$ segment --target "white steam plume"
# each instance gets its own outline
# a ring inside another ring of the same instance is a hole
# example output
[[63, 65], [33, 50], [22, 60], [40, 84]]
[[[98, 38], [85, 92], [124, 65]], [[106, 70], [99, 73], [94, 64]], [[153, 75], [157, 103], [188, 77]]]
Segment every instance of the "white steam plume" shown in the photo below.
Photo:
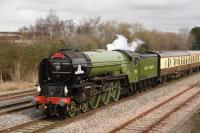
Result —
[[144, 44], [144, 41], [143, 41], [139, 39], [135, 39], [133, 42], [129, 43], [128, 44], [127, 38], [126, 38], [122, 35], [117, 35], [117, 39], [112, 42], [112, 44], [107, 44], [107, 50], [112, 51], [110, 50], [115, 50], [119, 49], [124, 50], [132, 51], [134, 52], [138, 46]]

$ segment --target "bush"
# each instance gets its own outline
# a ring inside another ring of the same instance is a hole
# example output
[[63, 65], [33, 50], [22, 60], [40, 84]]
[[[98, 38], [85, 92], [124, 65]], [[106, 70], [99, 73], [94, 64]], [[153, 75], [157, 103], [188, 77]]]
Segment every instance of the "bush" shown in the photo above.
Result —
[[3, 78], [4, 80], [21, 81], [21, 80], [26, 81], [36, 81], [37, 79], [37, 73], [38, 65], [41, 59], [45, 57], [48, 57], [50, 53], [54, 52], [63, 47], [65, 45], [57, 44], [52, 44], [40, 45], [36, 44], [30, 45], [23, 45], [17, 44], [1, 43], [0, 46], [0, 74], [3, 74]]

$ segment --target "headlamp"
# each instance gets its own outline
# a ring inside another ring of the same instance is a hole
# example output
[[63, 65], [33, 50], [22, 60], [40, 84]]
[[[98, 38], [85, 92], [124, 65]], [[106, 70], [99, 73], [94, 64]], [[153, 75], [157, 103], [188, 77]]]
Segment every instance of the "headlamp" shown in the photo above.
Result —
[[38, 84], [37, 91], [38, 92], [42, 91], [41, 90], [41, 88]]
[[66, 85], [64, 88], [64, 93], [67, 94], [68, 93], [68, 89]]

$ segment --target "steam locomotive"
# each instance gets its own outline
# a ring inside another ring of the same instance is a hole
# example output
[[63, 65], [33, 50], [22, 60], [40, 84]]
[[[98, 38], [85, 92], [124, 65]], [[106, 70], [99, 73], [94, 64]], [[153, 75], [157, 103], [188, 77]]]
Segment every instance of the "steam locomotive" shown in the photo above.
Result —
[[98, 49], [86, 52], [79, 52], [63, 49], [55, 53], [51, 54], [48, 58], [44, 58], [39, 65], [39, 84], [37, 89], [38, 95], [35, 99], [36, 103], [43, 106], [46, 114], [50, 115], [55, 113], [61, 116], [67, 116], [71, 117], [75, 116], [77, 111], [86, 112], [89, 108], [94, 109], [101, 105], [106, 105], [112, 101], [117, 102], [121, 96], [131, 95], [138, 91], [142, 91], [159, 83], [162, 83], [169, 79], [183, 76], [188, 74], [192, 71], [199, 71], [200, 67], [200, 51], [161, 51], [141, 53], [123, 50], [108, 51], [100, 49]]

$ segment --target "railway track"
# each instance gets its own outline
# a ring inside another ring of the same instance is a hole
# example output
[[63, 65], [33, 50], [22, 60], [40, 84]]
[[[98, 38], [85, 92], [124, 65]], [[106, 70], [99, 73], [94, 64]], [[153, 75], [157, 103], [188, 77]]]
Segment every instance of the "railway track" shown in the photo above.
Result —
[[28, 91], [19, 92], [8, 94], [0, 95], [0, 101], [8, 100], [22, 97], [35, 95], [38, 93], [34, 90], [26, 90]]
[[189, 87], [181, 92], [167, 99], [166, 99], [155, 106], [145, 111], [131, 119], [127, 121], [126, 122], [110, 131], [109, 133], [122, 132], [146, 133], [150, 132], [159, 131], [159, 127], [160, 127], [164, 126], [162, 122], [168, 118], [174, 113], [181, 109], [183, 107], [188, 104], [196, 98], [198, 98], [200, 95], [200, 88], [196, 88], [194, 84], [193, 86]]
[[17, 125], [3, 130], [0, 130], [0, 133], [9, 133], [7, 132], [20, 133], [24, 132], [29, 133], [41, 133], [45, 131], [47, 131], [54, 128], [61, 126], [65, 124], [68, 124], [74, 121], [82, 119], [94, 113], [99, 110], [106, 108], [106, 106], [103, 106], [95, 110], [91, 110], [83, 114], [84, 113], [82, 113], [77, 116], [72, 118], [68, 118], [64, 119], [59, 117], [51, 117], [43, 116], [39, 118], [32, 120], [28, 122]]
[[11, 103], [3, 105], [0, 106], [0, 116], [7, 114], [16, 112], [27, 109], [35, 107], [35, 104], [34, 106], [28, 98], [27, 100], [19, 101], [20, 102]]
[[[44, 116], [40, 118], [35, 119], [31, 121], [14, 126], [3, 130], [0, 130], [0, 133], [17, 132], [30, 132], [35, 133], [47, 131], [50, 129], [58, 127], [72, 122], [78, 120], [88, 117], [90, 115], [91, 115], [100, 110], [102, 110], [110, 106], [110, 107], [121, 103], [122, 102], [126, 101], [130, 99], [135, 98], [151, 91], [154, 90], [158, 89], [160, 86], [159, 87], [155, 87], [149, 90], [147, 90], [143, 93], [139, 93], [135, 95], [125, 98], [123, 98], [117, 102], [112, 102], [108, 105], [106, 106], [102, 106], [94, 110], [89, 110], [88, 112], [84, 113], [79, 113], [76, 117], [72, 118], [61, 119], [56, 117], [54, 118], [49, 118]], [[161, 85], [161, 86], [165, 86], [169, 84], [167, 83], [165, 85]]]
[[[108, 105], [106, 106], [102, 106], [98, 108], [95, 110], [89, 110], [89, 111], [85, 113], [81, 113], [76, 116], [77, 117], [71, 118], [62, 119], [55, 117], [57, 118], [49, 118], [45, 116], [44, 116], [40, 118], [35, 119], [28, 122], [17, 125], [6, 129], [0, 130], [0, 133], [15, 132], [30, 132], [35, 133], [47, 131], [54, 128], [73, 122], [77, 120], [79, 120], [89, 116], [89, 115], [93, 114], [97, 111], [102, 110], [108, 107], [110, 107], [133, 98], [135, 98], [147, 93], [153, 90], [160, 89], [158, 88], [166, 86], [177, 81], [175, 81], [167, 82], [167, 83], [163, 85], [160, 85], [144, 92], [143, 93], [139, 93], [135, 95], [125, 98], [123, 98], [117, 102], [112, 102]], [[183, 80], [184, 78], [180, 79], [178, 80]]]
[[0, 116], [7, 114], [16, 112], [31, 108], [35, 107], [36, 106], [32, 104], [30, 99], [26, 99], [18, 101], [19, 100], [15, 101], [12, 102], [8, 103], [7, 104], [7, 100], [13, 100], [11, 99], [21, 98], [27, 96], [32, 96], [37, 94], [35, 90], [29, 90], [25, 91], [19, 92], [8, 94], [0, 95], [0, 102], [4, 103], [3, 102], [5, 101], [6, 104], [2, 104], [0, 106]]

